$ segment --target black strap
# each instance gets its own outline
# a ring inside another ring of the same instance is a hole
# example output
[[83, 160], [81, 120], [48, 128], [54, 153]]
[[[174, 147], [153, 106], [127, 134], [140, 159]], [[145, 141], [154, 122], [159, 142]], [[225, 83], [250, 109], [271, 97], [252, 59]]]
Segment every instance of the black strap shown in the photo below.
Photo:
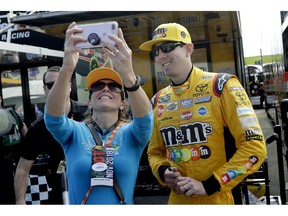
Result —
[[[119, 199], [121, 204], [125, 205], [126, 203], [125, 199], [120, 186], [115, 174], [113, 176], [113, 187], [116, 192], [116, 194], [118, 198]], [[85, 124], [87, 125], [93, 135], [95, 141], [97, 146], [103, 146], [103, 143], [98, 134], [96, 130], [93, 125], [92, 121], [87, 121]]]
[[117, 121], [104, 132], [103, 131], [98, 124], [94, 121], [92, 121], [92, 123], [96, 131], [98, 132], [103, 136], [105, 136], [112, 131], [118, 126], [119, 122], [119, 120]]
[[93, 125], [92, 121], [88, 121], [87, 123], [86, 121], [86, 124], [89, 128], [91, 132], [93, 135], [94, 139], [96, 143], [96, 145], [101, 146], [103, 146], [103, 142], [99, 136]]

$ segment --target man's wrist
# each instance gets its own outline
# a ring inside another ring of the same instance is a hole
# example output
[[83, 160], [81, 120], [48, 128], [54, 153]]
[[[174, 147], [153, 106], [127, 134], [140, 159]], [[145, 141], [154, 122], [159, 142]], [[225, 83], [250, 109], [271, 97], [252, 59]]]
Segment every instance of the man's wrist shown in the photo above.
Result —
[[220, 184], [214, 176], [213, 174], [212, 176], [207, 179], [208, 180], [202, 181], [202, 183], [204, 188], [208, 196], [209, 196], [215, 193], [216, 192], [220, 191], [220, 187], [221, 188]]
[[163, 165], [161, 165], [158, 169], [158, 171], [160, 178], [164, 183], [165, 181], [165, 179], [164, 174], [167, 168], [169, 168], [169, 166]]

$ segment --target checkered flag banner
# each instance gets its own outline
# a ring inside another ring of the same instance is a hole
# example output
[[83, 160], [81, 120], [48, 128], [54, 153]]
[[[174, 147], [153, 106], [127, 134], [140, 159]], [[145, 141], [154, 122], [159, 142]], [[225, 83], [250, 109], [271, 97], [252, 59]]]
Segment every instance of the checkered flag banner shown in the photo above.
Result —
[[30, 175], [29, 176], [28, 185], [26, 195], [26, 204], [31, 204], [33, 205], [42, 204], [48, 200], [48, 192], [51, 191], [51, 188], [49, 188], [46, 178], [46, 176]]

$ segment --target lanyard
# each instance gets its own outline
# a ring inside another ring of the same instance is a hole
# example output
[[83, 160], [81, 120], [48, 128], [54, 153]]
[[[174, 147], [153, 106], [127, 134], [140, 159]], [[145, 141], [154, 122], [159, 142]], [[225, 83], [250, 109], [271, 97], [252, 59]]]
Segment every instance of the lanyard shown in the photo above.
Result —
[[93, 120], [93, 124], [96, 130], [103, 136], [107, 135], [109, 133], [115, 129], [119, 123], [119, 121], [117, 121], [109, 128], [104, 133], [98, 124], [94, 121]]
[[[123, 124], [123, 122], [120, 122], [116, 128], [114, 128], [108, 139], [106, 143], [106, 146], [111, 146], [112, 141], [118, 130]], [[81, 204], [84, 205], [82, 204], [86, 204], [88, 198], [93, 188], [94, 187], [90, 186], [83, 199]], [[95, 139], [96, 145], [100, 145], [103, 143], [97, 143]], [[90, 126], [89, 128], [91, 129]]]

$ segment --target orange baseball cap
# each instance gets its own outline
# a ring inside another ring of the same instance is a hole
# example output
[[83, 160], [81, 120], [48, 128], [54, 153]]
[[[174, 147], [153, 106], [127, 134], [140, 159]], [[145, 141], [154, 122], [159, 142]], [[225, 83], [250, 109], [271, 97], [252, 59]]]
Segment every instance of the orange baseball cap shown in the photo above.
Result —
[[109, 79], [117, 83], [122, 86], [122, 90], [123, 88], [123, 82], [118, 72], [117, 72], [111, 68], [105, 67], [101, 67], [96, 69], [95, 69], [89, 72], [89, 73], [86, 78], [86, 82], [89, 93], [90, 91], [91, 85], [96, 82], [103, 79]]

